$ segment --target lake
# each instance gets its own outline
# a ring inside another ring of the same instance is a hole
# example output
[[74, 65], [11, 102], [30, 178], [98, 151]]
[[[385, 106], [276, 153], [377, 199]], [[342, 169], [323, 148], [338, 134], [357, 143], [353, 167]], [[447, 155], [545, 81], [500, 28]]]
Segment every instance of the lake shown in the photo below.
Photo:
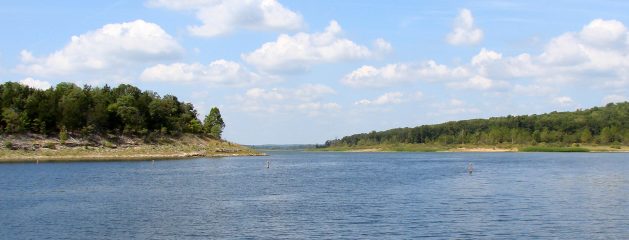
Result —
[[[162, 161], [56, 163], [0, 164], [0, 239], [198, 239], [237, 238], [264, 239], [296, 239], [345, 238], [355, 239], [464, 238], [491, 238], [629, 239], [629, 154], [621, 153], [327, 153], [271, 152], [269, 157], [243, 157]], [[470, 161], [476, 170], [470, 176], [465, 169]], [[266, 168], [266, 160], [270, 161], [270, 168]]]

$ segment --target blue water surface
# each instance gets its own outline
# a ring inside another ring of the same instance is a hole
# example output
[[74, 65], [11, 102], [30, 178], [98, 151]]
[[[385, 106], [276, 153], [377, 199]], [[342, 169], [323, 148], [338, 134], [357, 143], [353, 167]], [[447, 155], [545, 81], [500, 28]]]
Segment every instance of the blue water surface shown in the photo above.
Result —
[[[222, 238], [275, 239], [316, 239], [325, 238], [374, 239], [459, 238], [508, 239], [527, 238], [592, 239], [629, 239], [629, 154], [591, 153], [328, 153], [270, 152], [270, 157], [255, 157], [203, 158], [187, 160], [124, 162], [96, 162], [0, 164], [0, 239], [218, 239]], [[475, 171], [470, 176], [466, 170], [469, 161], [474, 164]], [[266, 169], [266, 161], [270, 161], [270, 168]]]

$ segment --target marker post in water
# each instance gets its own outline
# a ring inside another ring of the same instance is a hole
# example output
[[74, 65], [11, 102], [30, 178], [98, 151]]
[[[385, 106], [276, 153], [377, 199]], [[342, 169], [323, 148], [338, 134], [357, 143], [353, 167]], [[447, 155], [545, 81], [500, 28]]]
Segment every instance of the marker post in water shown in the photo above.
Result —
[[473, 171], [474, 171], [474, 167], [472, 163], [470, 163], [472, 162], [468, 163], [467, 170], [469, 175], [472, 175]]

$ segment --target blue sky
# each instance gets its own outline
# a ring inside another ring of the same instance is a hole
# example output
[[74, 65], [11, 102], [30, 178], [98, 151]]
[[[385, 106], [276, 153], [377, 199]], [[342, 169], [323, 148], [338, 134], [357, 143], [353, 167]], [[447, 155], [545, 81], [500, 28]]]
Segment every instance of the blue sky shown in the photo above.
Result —
[[0, 5], [0, 81], [15, 81], [35, 87], [44, 88], [63, 81], [95, 85], [129, 83], [164, 94], [173, 94], [185, 101], [192, 102], [203, 116], [213, 106], [219, 106], [227, 124], [224, 135], [227, 140], [246, 144], [321, 143], [326, 140], [355, 133], [463, 119], [572, 110], [628, 100], [629, 96], [629, 3], [622, 1], [377, 1], [189, 0], [147, 0], [143, 1], [60, 1], [44, 4], [39, 1], [3, 1]]

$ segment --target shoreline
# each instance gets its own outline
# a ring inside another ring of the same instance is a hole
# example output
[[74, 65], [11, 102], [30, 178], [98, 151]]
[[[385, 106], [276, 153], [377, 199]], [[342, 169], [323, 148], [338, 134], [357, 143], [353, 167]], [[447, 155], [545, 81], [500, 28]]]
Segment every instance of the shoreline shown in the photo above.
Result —
[[[19, 135], [7, 136], [0, 138], [5, 143], [0, 150], [0, 163], [72, 162], [109, 161], [133, 161], [198, 158], [203, 157], [213, 158], [239, 156], [266, 156], [266, 154], [241, 145], [222, 140], [213, 139], [201, 135], [185, 134], [179, 137], [171, 137], [163, 136], [157, 142], [149, 143], [140, 138], [124, 136], [117, 136], [117, 141], [109, 140], [103, 137], [97, 141], [81, 138], [72, 138], [65, 142], [61, 142], [57, 138], [38, 135]], [[101, 136], [90, 136], [94, 139]], [[113, 136], [108, 139], [115, 139]]]
[[0, 157], [0, 164], [5, 163], [26, 163], [49, 162], [96, 162], [119, 161], [138, 161], [161, 160], [182, 160], [198, 158], [216, 158], [231, 157], [254, 156], [268, 156], [268, 154], [257, 152], [229, 153], [217, 153], [207, 154], [195, 152], [188, 153], [158, 154], [147, 154], [125, 155], [106, 155], [101, 154], [89, 155], [50, 156], [41, 155], [27, 156], [20, 158], [8, 158]]
[[[574, 152], [562, 152], [540, 151], [522, 151], [507, 149], [474, 149], [454, 150], [432, 151], [395, 151], [389, 150], [371, 149], [359, 150], [331, 150], [319, 151], [315, 150], [310, 152], [335, 152], [358, 153], [393, 153], [397, 152], [402, 153], [505, 153], [509, 152], [514, 153], [576, 153]], [[587, 152], [575, 152], [578, 153], [629, 153], [629, 150], [606, 151], [596, 150], [592, 150]]]
[[482, 153], [518, 152], [580, 152], [603, 153], [629, 153], [629, 146], [622, 146], [617, 148], [612, 146], [603, 146], [599, 145], [591, 146], [582, 146], [578, 147], [568, 146], [563, 147], [559, 146], [453, 146], [431, 145], [424, 145], [405, 144], [401, 145], [392, 145], [352, 147], [336, 147], [313, 149], [309, 151], [318, 152], [354, 152], [358, 153], [365, 152], [369, 152], [373, 153], [378, 152], [459, 152]]

